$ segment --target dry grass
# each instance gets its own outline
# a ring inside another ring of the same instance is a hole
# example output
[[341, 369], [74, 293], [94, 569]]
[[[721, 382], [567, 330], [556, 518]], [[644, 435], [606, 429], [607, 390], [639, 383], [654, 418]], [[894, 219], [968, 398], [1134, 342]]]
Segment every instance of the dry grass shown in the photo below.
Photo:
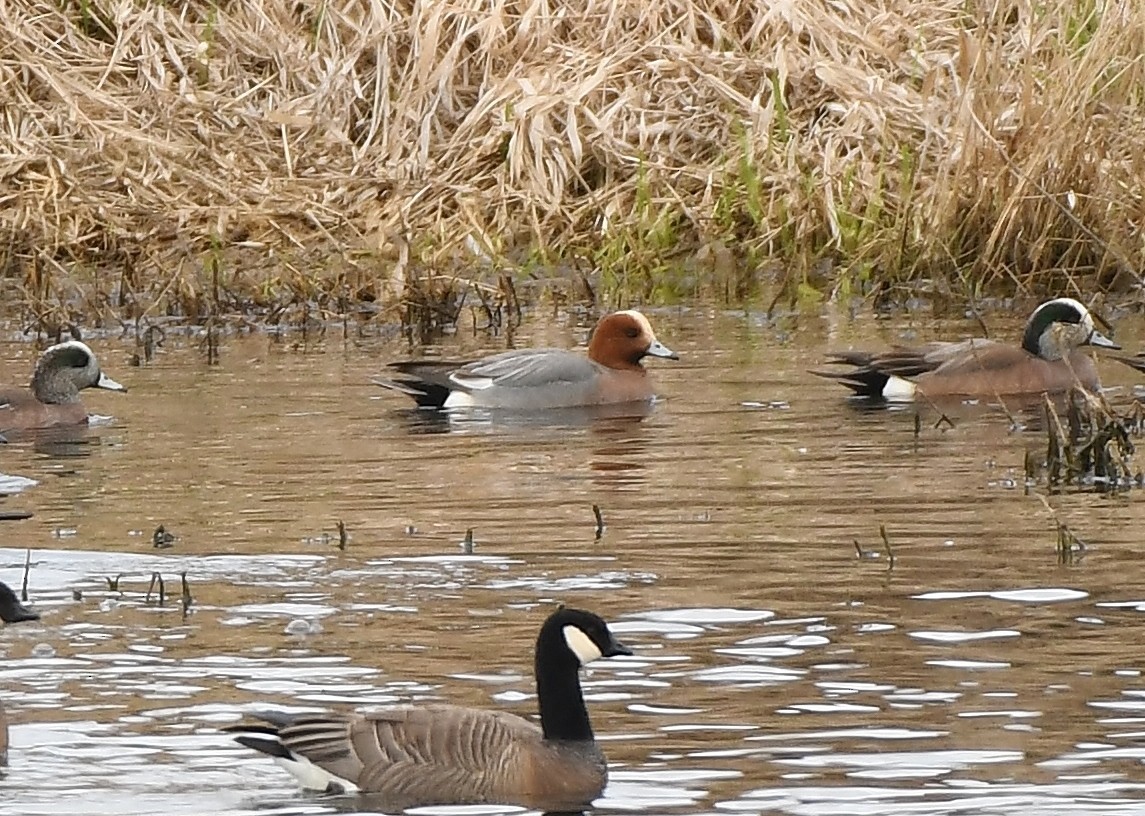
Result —
[[1104, 0], [581, 0], [368, 0], [163, 3], [156, 0], [0, 0], [5, 39], [0, 56], [0, 269], [20, 282], [36, 319], [65, 323], [77, 309], [104, 319], [280, 310], [301, 302], [320, 313], [346, 313], [365, 303], [400, 303], [412, 278], [421, 294], [457, 292], [456, 276], [499, 284], [500, 276], [581, 278], [606, 298], [753, 297], [772, 278], [797, 295], [816, 297], [920, 280], [960, 295], [994, 283], [1060, 289], [1063, 279], [1088, 286], [1142, 268], [1145, 160], [1145, 6]]

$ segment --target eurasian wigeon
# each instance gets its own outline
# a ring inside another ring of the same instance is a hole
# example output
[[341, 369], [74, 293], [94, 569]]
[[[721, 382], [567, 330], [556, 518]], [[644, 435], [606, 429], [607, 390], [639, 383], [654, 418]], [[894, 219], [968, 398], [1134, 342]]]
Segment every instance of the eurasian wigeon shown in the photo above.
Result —
[[1042, 303], [1028, 319], [1021, 347], [981, 338], [955, 342], [935, 342], [916, 348], [897, 347], [881, 353], [854, 351], [829, 354], [829, 363], [852, 366], [847, 371], [813, 371], [851, 388], [857, 396], [892, 401], [909, 401], [919, 398], [935, 399], [959, 397], [978, 398], [1063, 393], [1076, 384], [1092, 392], [1101, 389], [1097, 369], [1091, 357], [1080, 349], [1086, 345], [1118, 349], [1118, 345], [1097, 331], [1090, 310], [1073, 298], [1059, 298]]
[[42, 353], [35, 367], [29, 389], [12, 387], [0, 388], [0, 432], [11, 430], [30, 430], [86, 424], [89, 414], [78, 396], [81, 389], [92, 387], [124, 392], [127, 388], [103, 374], [91, 349], [80, 341], [71, 340], [51, 346]]
[[[40, 619], [39, 615], [21, 604], [15, 593], [4, 583], [0, 581], [0, 619], [6, 623], [13, 623]], [[7, 765], [7, 759], [9, 739], [9, 730], [7, 718], [2, 705], [0, 705], [0, 766]]]
[[646, 316], [630, 309], [601, 317], [591, 336], [587, 356], [571, 351], [551, 348], [512, 350], [471, 362], [419, 361], [396, 362], [389, 366], [404, 375], [393, 380], [375, 380], [374, 384], [409, 395], [422, 407], [437, 408], [477, 407], [522, 410], [554, 409], [646, 401], [654, 397], [653, 385], [641, 361], [646, 355], [676, 360], [679, 356], [658, 341]]

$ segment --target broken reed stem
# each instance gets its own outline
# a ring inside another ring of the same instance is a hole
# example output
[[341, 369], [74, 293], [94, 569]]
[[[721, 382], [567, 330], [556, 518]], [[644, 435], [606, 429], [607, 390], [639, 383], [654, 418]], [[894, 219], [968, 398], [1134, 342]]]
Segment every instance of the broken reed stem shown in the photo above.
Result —
[[161, 606], [165, 605], [165, 582], [161, 572], [153, 572], [150, 581], [148, 589], [145, 598], [145, 603], [150, 603], [153, 590], [158, 584], [158, 604]]
[[26, 550], [26, 556], [23, 573], [21, 587], [21, 600], [26, 603], [29, 600], [28, 593], [28, 588], [30, 569], [31, 548]]
[[[989, 285], [1088, 290], [1086, 278], [1133, 280], [1145, 261], [1140, 214], [1145, 192], [1123, 180], [1142, 177], [1139, 134], [1145, 130], [1144, 18], [1133, 3], [999, 0], [762, 4], [753, 0], [584, 0], [570, 17], [537, 0], [308, 4], [279, 0], [239, 3], [90, 0], [80, 4], [14, 0], [0, 7], [8, 54], [0, 70], [9, 103], [0, 136], [6, 199], [0, 214], [0, 267], [22, 282], [27, 307], [43, 321], [74, 320], [78, 292], [87, 311], [131, 319], [170, 314], [217, 320], [229, 312], [321, 316], [386, 302], [404, 309], [444, 277], [496, 281], [507, 313], [519, 308], [516, 284], [552, 267], [593, 295], [663, 299], [705, 293], [735, 299], [754, 296], [773, 264], [786, 289], [808, 299], [935, 277], [957, 292]], [[206, 358], [217, 363], [218, 341], [208, 333]]]
[[188, 617], [191, 607], [194, 602], [189, 586], [186, 572], [180, 573], [181, 583], [181, 596], [182, 616], [184, 620]]
[[599, 541], [602, 537], [604, 530], [604, 522], [601, 509], [600, 509], [599, 505], [594, 503], [592, 506], [592, 510], [595, 518], [595, 540]]
[[888, 557], [888, 571], [893, 570], [895, 565], [895, 556], [886, 531], [885, 525], [880, 524], [879, 532], [884, 545], [884, 547]]
[[[1047, 471], [1049, 484], [1080, 483], [1091, 476], [1100, 489], [1116, 490], [1134, 483], [1131, 459], [1136, 449], [1130, 435], [1138, 427], [1134, 410], [1123, 416], [1102, 396], [1075, 387], [1066, 395], [1067, 423], [1063, 426], [1054, 401], [1048, 397], [1044, 398], [1047, 438]], [[1027, 475], [1031, 471], [1027, 462]]]

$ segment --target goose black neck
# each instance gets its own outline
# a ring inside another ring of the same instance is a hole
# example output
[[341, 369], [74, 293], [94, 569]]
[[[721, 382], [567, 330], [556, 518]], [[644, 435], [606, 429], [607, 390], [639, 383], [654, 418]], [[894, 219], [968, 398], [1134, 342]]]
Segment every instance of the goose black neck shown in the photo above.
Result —
[[566, 646], [559, 630], [546, 629], [538, 639], [535, 655], [535, 677], [542, 728], [545, 740], [593, 742], [594, 736], [582, 693], [579, 677], [579, 662]]

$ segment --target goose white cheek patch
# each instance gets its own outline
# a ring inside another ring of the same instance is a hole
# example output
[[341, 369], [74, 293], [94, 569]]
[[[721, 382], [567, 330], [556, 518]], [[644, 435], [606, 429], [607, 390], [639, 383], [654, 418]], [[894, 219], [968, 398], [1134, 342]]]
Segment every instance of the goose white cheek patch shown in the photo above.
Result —
[[582, 665], [589, 663], [601, 657], [603, 653], [593, 640], [580, 629], [573, 625], [566, 625], [562, 630], [566, 643]]

